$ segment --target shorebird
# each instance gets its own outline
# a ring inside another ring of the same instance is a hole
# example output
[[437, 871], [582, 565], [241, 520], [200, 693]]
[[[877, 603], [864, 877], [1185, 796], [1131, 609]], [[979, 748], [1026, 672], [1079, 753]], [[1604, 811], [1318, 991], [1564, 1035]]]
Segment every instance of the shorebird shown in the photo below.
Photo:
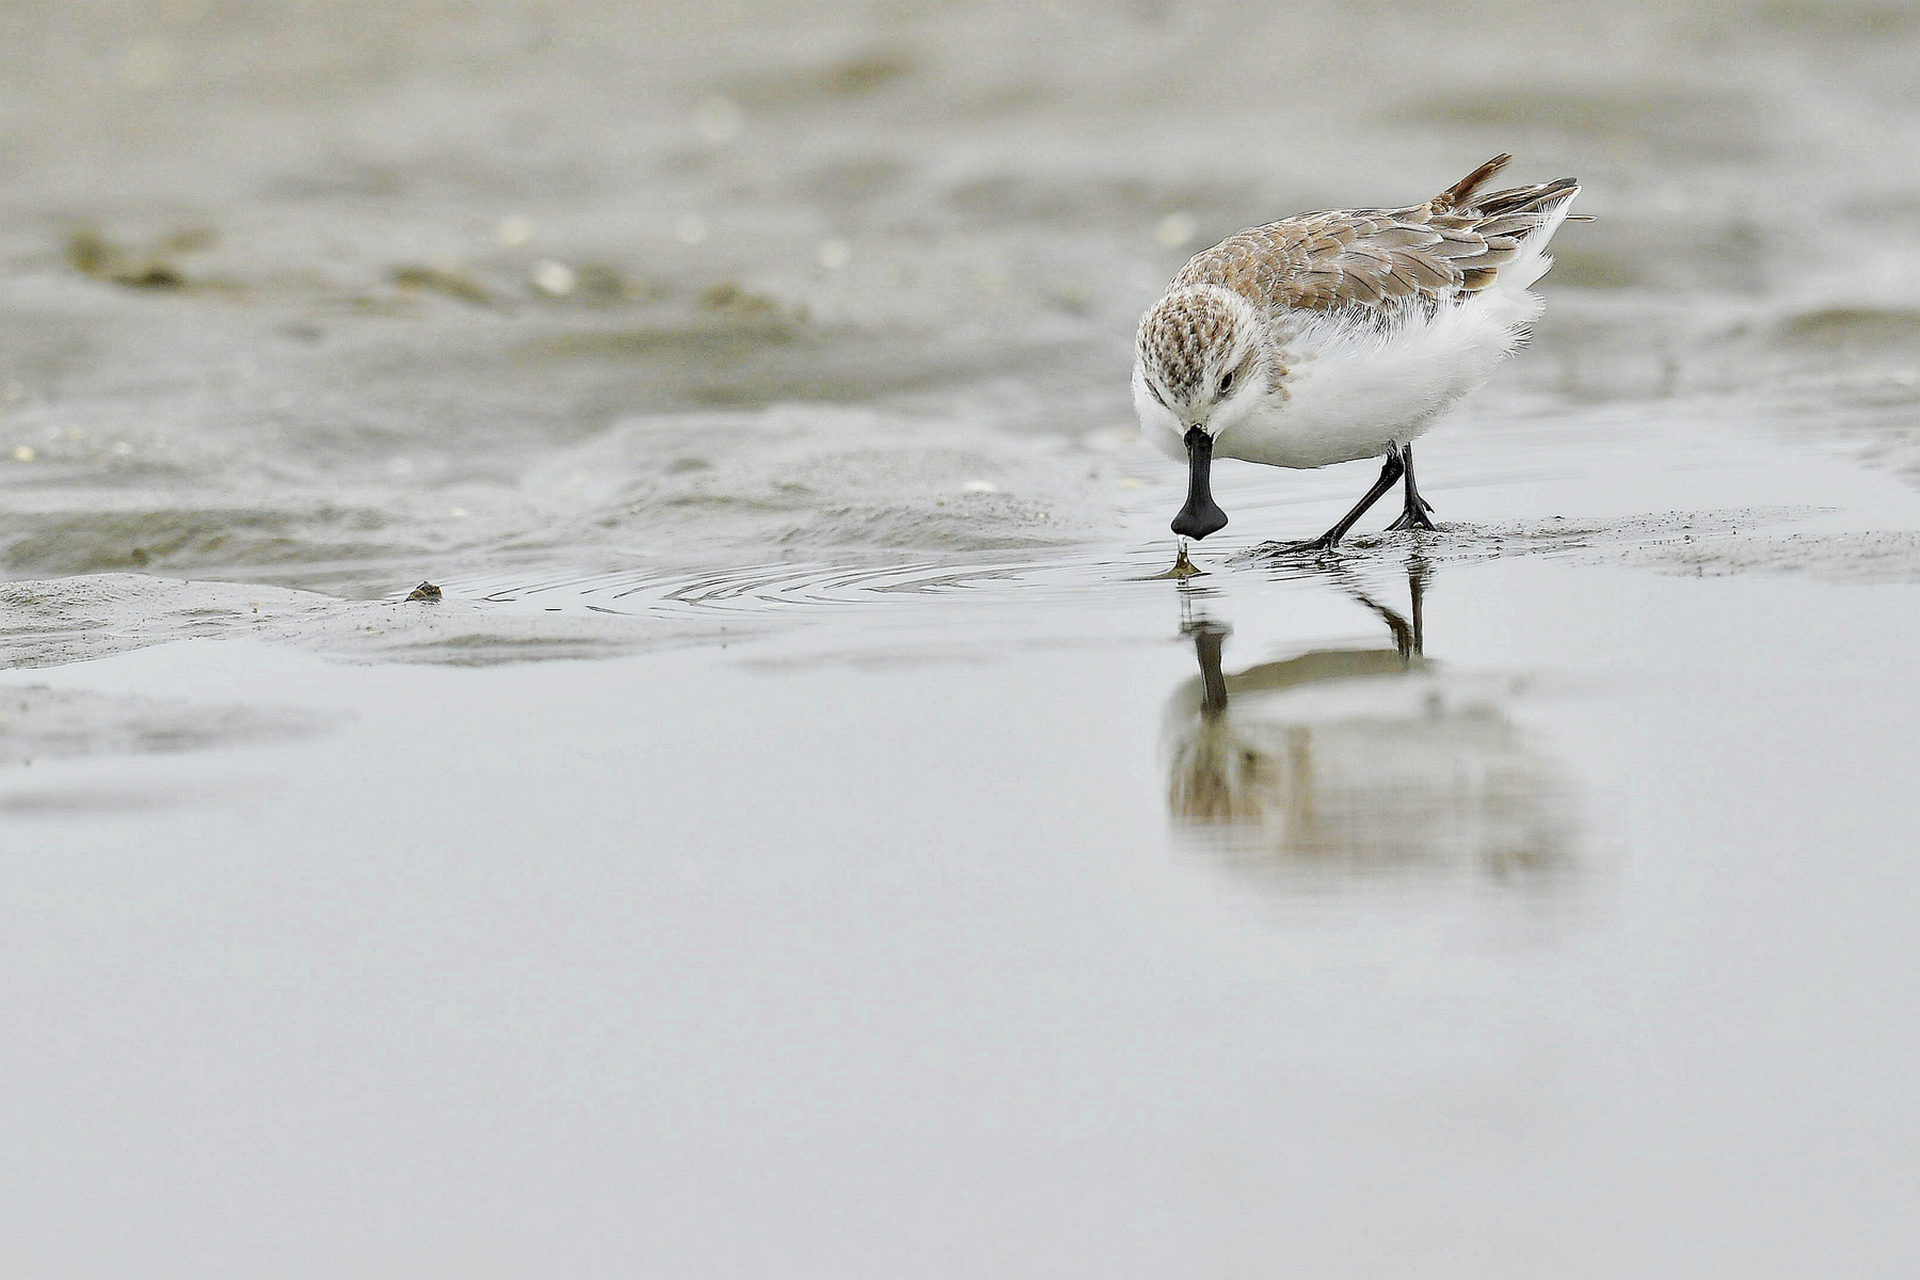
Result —
[[1203, 539], [1229, 523], [1210, 493], [1210, 468], [1215, 455], [1301, 470], [1385, 455], [1380, 477], [1359, 503], [1321, 537], [1283, 549], [1316, 552], [1334, 546], [1381, 496], [1404, 479], [1404, 509], [1392, 529], [1434, 528], [1414, 478], [1411, 443], [1456, 401], [1488, 380], [1498, 362], [1523, 343], [1544, 302], [1528, 290], [1552, 265], [1546, 249], [1580, 187], [1572, 177], [1478, 196], [1478, 189], [1512, 158], [1498, 155], [1434, 198], [1406, 208], [1343, 210], [1302, 214], [1238, 233], [1190, 260], [1139, 324], [1132, 388], [1142, 427], [1171, 456], [1189, 462], [1189, 498], [1170, 526], [1181, 536]]

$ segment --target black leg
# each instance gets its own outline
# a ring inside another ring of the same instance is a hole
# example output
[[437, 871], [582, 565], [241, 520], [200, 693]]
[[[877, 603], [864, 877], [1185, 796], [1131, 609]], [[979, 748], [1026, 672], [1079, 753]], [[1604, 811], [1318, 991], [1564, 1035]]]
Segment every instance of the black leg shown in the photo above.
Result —
[[1431, 568], [1427, 561], [1416, 551], [1409, 559], [1407, 567], [1411, 610], [1414, 654], [1424, 654], [1424, 633], [1423, 614], [1425, 589], [1431, 574]]
[[1403, 659], [1424, 655], [1424, 595], [1431, 573], [1431, 565], [1416, 549], [1408, 558], [1405, 565], [1410, 599], [1410, 613], [1406, 617], [1375, 600], [1343, 561], [1335, 561], [1325, 569], [1330, 577], [1341, 584], [1350, 596], [1378, 616], [1387, 626], [1393, 638], [1396, 650]]
[[1400, 447], [1404, 462], [1405, 500], [1402, 515], [1388, 526], [1389, 530], [1425, 529], [1430, 531], [1435, 527], [1428, 515], [1433, 509], [1418, 492], [1414, 474], [1411, 444]]
[[1310, 541], [1289, 545], [1279, 549], [1286, 553], [1315, 552], [1329, 550], [1342, 539], [1354, 523], [1390, 489], [1402, 476], [1405, 466], [1400, 447], [1390, 443], [1385, 463], [1379, 477], [1373, 486], [1343, 518], [1324, 534]]
[[1193, 637], [1203, 680], [1202, 713], [1204, 717], [1216, 717], [1226, 710], [1228, 698], [1222, 667], [1222, 653], [1224, 640], [1230, 633], [1230, 628], [1203, 617], [1183, 626], [1183, 631]]
[[1404, 661], [1421, 652], [1421, 639], [1417, 626], [1410, 626], [1405, 618], [1393, 610], [1378, 603], [1369, 596], [1356, 588], [1349, 589], [1357, 601], [1375, 613], [1386, 624], [1393, 639], [1396, 651]]

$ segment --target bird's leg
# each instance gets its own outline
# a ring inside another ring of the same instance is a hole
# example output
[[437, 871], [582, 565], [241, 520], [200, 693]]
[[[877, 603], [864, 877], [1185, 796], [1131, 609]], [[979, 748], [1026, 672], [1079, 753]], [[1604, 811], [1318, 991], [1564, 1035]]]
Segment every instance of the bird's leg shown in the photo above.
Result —
[[1394, 610], [1378, 603], [1360, 589], [1349, 587], [1350, 592], [1356, 600], [1373, 612], [1386, 624], [1393, 639], [1396, 651], [1403, 660], [1409, 660], [1412, 656], [1421, 652], [1421, 641], [1418, 630]]
[[1414, 472], [1410, 443], [1400, 448], [1404, 462], [1405, 500], [1402, 515], [1387, 527], [1391, 531], [1418, 529], [1431, 530], [1435, 527], [1428, 514], [1434, 509], [1418, 492]]
[[1378, 616], [1387, 625], [1399, 655], [1404, 661], [1424, 655], [1424, 595], [1431, 573], [1431, 566], [1417, 550], [1408, 559], [1406, 566], [1410, 603], [1410, 618], [1375, 600], [1348, 566], [1338, 560], [1327, 568], [1328, 575], [1342, 586], [1351, 597]]
[[1277, 554], [1292, 554], [1325, 551], [1336, 545], [1356, 521], [1390, 489], [1402, 477], [1405, 467], [1400, 446], [1390, 443], [1385, 463], [1375, 484], [1345, 516], [1323, 535], [1310, 541], [1283, 546], [1276, 549]]
[[1227, 708], [1228, 696], [1221, 664], [1224, 639], [1232, 632], [1230, 628], [1203, 616], [1183, 626], [1183, 632], [1192, 636], [1202, 674], [1203, 688], [1202, 715], [1209, 717], [1218, 716]]
[[1413, 636], [1413, 649], [1416, 654], [1424, 654], [1424, 624], [1423, 615], [1425, 590], [1431, 574], [1431, 568], [1425, 559], [1416, 552], [1409, 560], [1407, 567], [1408, 574]]

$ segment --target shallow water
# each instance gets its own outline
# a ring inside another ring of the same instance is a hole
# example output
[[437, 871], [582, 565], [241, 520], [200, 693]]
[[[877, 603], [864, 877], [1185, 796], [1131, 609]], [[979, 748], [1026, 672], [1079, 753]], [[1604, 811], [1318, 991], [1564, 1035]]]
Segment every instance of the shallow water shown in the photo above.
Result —
[[[1899, 6], [1176, 5], [279, 5], [163, 0], [93, 9], [25, 2], [0, 16], [0, 820], [8, 1259], [23, 1275], [1898, 1276], [1913, 1257], [1915, 887], [1911, 643], [1920, 612], [1920, 222], [1915, 14]], [[1366, 463], [1303, 476], [1223, 463], [1215, 482], [1234, 523], [1195, 552], [1201, 576], [1165, 581], [1182, 476], [1133, 435], [1125, 385], [1133, 323], [1187, 253], [1246, 223], [1307, 207], [1416, 200], [1505, 149], [1516, 181], [1582, 177], [1535, 344], [1421, 445], [1421, 477], [1446, 527], [1414, 539], [1362, 531], [1337, 558], [1270, 562], [1255, 546], [1325, 528], [1371, 476]]]

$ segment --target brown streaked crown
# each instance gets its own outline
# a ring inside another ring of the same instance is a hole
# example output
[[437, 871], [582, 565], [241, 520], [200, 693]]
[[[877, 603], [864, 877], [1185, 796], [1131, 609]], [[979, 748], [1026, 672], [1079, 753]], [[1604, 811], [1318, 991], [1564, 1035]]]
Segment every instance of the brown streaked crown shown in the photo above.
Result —
[[1210, 359], [1224, 359], [1232, 349], [1234, 334], [1234, 314], [1228, 301], [1208, 289], [1172, 290], [1144, 316], [1138, 334], [1138, 352], [1152, 386], [1156, 377], [1169, 396], [1182, 403], [1196, 403], [1210, 387]]

